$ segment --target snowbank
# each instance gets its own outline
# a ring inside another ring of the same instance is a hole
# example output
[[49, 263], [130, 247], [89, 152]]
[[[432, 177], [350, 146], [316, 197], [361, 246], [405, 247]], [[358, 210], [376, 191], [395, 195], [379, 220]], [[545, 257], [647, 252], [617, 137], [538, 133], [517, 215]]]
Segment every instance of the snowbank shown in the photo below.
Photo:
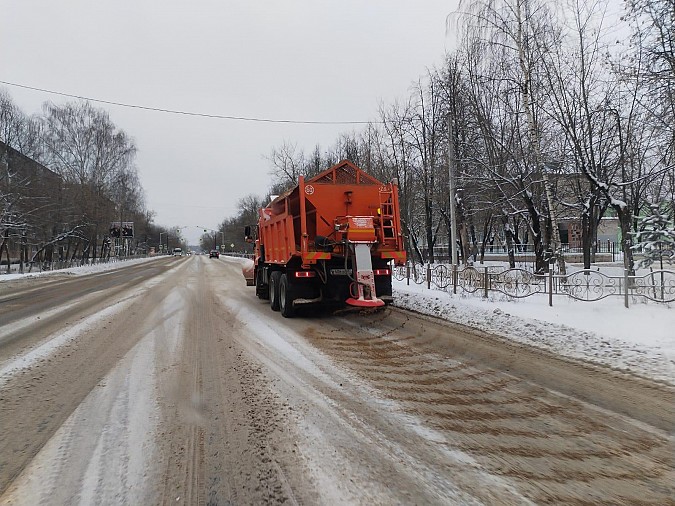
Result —
[[0, 272], [0, 282], [20, 279], [54, 275], [60, 275], [64, 274], [71, 275], [82, 275], [112, 270], [165, 257], [154, 257], [150, 257], [127, 260], [114, 260], [106, 263], [102, 263], [49, 271], [39, 271], [22, 274], [15, 273], [7, 274]]

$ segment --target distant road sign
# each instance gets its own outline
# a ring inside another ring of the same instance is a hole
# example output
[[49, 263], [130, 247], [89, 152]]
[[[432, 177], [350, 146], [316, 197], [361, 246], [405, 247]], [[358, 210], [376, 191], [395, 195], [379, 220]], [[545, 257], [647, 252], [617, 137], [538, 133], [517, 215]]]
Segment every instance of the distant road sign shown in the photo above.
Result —
[[134, 222], [124, 222], [122, 223], [121, 232], [121, 237], [126, 238], [133, 238], [134, 236]]
[[109, 233], [110, 237], [119, 238], [134, 238], [134, 222], [112, 222], [110, 226]]

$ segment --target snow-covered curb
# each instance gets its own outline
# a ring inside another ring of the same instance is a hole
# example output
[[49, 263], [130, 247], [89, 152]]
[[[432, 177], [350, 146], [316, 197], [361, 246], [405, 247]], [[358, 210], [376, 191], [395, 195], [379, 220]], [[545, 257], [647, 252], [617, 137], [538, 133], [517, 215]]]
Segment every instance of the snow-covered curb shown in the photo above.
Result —
[[49, 271], [40, 271], [22, 274], [14, 273], [10, 274], [0, 273], [0, 282], [21, 279], [55, 275], [84, 275], [88, 274], [108, 271], [154, 260], [165, 257], [157, 257], [149, 257], [126, 260], [113, 260], [109, 262], [68, 268]]

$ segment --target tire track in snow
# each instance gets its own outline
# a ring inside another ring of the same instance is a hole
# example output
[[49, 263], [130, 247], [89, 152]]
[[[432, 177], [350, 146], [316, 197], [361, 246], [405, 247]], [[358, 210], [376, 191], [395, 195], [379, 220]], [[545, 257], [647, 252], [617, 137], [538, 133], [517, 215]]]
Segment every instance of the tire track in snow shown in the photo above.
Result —
[[306, 334], [313, 344], [343, 365], [366, 379], [380, 392], [445, 436], [445, 446], [467, 452], [492, 473], [510, 480], [534, 502], [584, 503], [599, 500], [639, 504], [646, 500], [654, 502], [667, 501], [673, 495], [672, 439], [658, 431], [642, 428], [640, 424], [589, 406], [583, 403], [532, 384], [509, 373], [481, 365], [479, 361], [437, 352], [443, 347], [443, 330], [410, 321], [397, 327], [394, 320], [379, 322], [363, 317], [351, 316], [345, 318], [339, 331], [317, 327]]

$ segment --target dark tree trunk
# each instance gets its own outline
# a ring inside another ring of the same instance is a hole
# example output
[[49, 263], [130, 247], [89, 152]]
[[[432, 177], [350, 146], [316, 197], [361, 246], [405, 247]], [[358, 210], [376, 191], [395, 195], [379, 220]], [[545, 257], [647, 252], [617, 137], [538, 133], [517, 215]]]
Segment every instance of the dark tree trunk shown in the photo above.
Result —
[[412, 248], [411, 254], [412, 253], [411, 257], [414, 263], [414, 255], [416, 255], [420, 262], [424, 262], [424, 258], [419, 246], [418, 242], [414, 234], [413, 235], [405, 222], [403, 224], [407, 231], [407, 237], [410, 239], [407, 241]]
[[632, 225], [631, 212], [627, 205], [613, 205], [619, 218], [622, 239], [621, 243], [624, 260], [624, 268], [627, 269], [630, 276], [634, 276], [635, 272], [632, 245]]
[[524, 198], [527, 207], [531, 222], [532, 238], [535, 257], [535, 272], [540, 274], [546, 272], [548, 265], [544, 254], [545, 250], [542, 235], [540, 220], [540, 216], [535, 207], [531, 198]]
[[429, 263], [434, 263], [435, 260], [434, 255], [434, 247], [435, 239], [434, 241], [433, 223], [432, 219], [433, 215], [432, 213], [433, 209], [432, 202], [425, 195], [425, 230], [427, 242], [427, 247], [428, 259]]
[[75, 243], [72, 252], [71, 256], [69, 260], [69, 266], [74, 261], [77, 255], [78, 249], [80, 248], [81, 240], [78, 239]]
[[5, 251], [7, 259], [7, 268], [6, 272], [9, 274], [11, 271], [11, 262], [8, 245], [9, 239], [9, 231], [10, 230], [6, 229], [4, 234], [2, 243], [0, 246], [0, 264], [2, 260], [2, 252]]
[[512, 229], [508, 220], [508, 216], [505, 212], [502, 216], [502, 220], [507, 248], [508, 259], [509, 263], [509, 267], [513, 269], [516, 267], [515, 262], [514, 239], [514, 235]]
[[67, 244], [65, 252], [61, 260], [66, 262], [66, 266], [68, 264], [69, 260], [72, 242], [70, 238], [69, 238], [67, 242]]
[[95, 229], [92, 239], [91, 244], [93, 244], [93, 247], [89, 248], [91, 249], [92, 263], [96, 263], [97, 254], [97, 250], [98, 246], [97, 241], [97, 232]]
[[490, 215], [487, 220], [485, 220], [483, 228], [483, 238], [481, 243], [480, 254], [480, 263], [483, 264], [484, 262], [484, 257], [487, 244], [489, 239], [492, 235], [492, 216]]
[[24, 267], [27, 260], [26, 255], [26, 240], [27, 240], [25, 231], [23, 231], [22, 234], [21, 238], [20, 253], [20, 262], [19, 271], [22, 275], [24, 272]]
[[514, 248], [515, 247], [517, 251], [522, 252], [523, 251], [522, 242], [519, 236], [518, 225], [515, 219], [515, 217], [513, 221], [513, 225], [511, 228], [511, 232], [514, 244]]
[[593, 234], [591, 229], [593, 220], [590, 215], [590, 202], [584, 206], [584, 210], [582, 213], [582, 243], [583, 261], [584, 269], [590, 269], [592, 258], [592, 238]]

